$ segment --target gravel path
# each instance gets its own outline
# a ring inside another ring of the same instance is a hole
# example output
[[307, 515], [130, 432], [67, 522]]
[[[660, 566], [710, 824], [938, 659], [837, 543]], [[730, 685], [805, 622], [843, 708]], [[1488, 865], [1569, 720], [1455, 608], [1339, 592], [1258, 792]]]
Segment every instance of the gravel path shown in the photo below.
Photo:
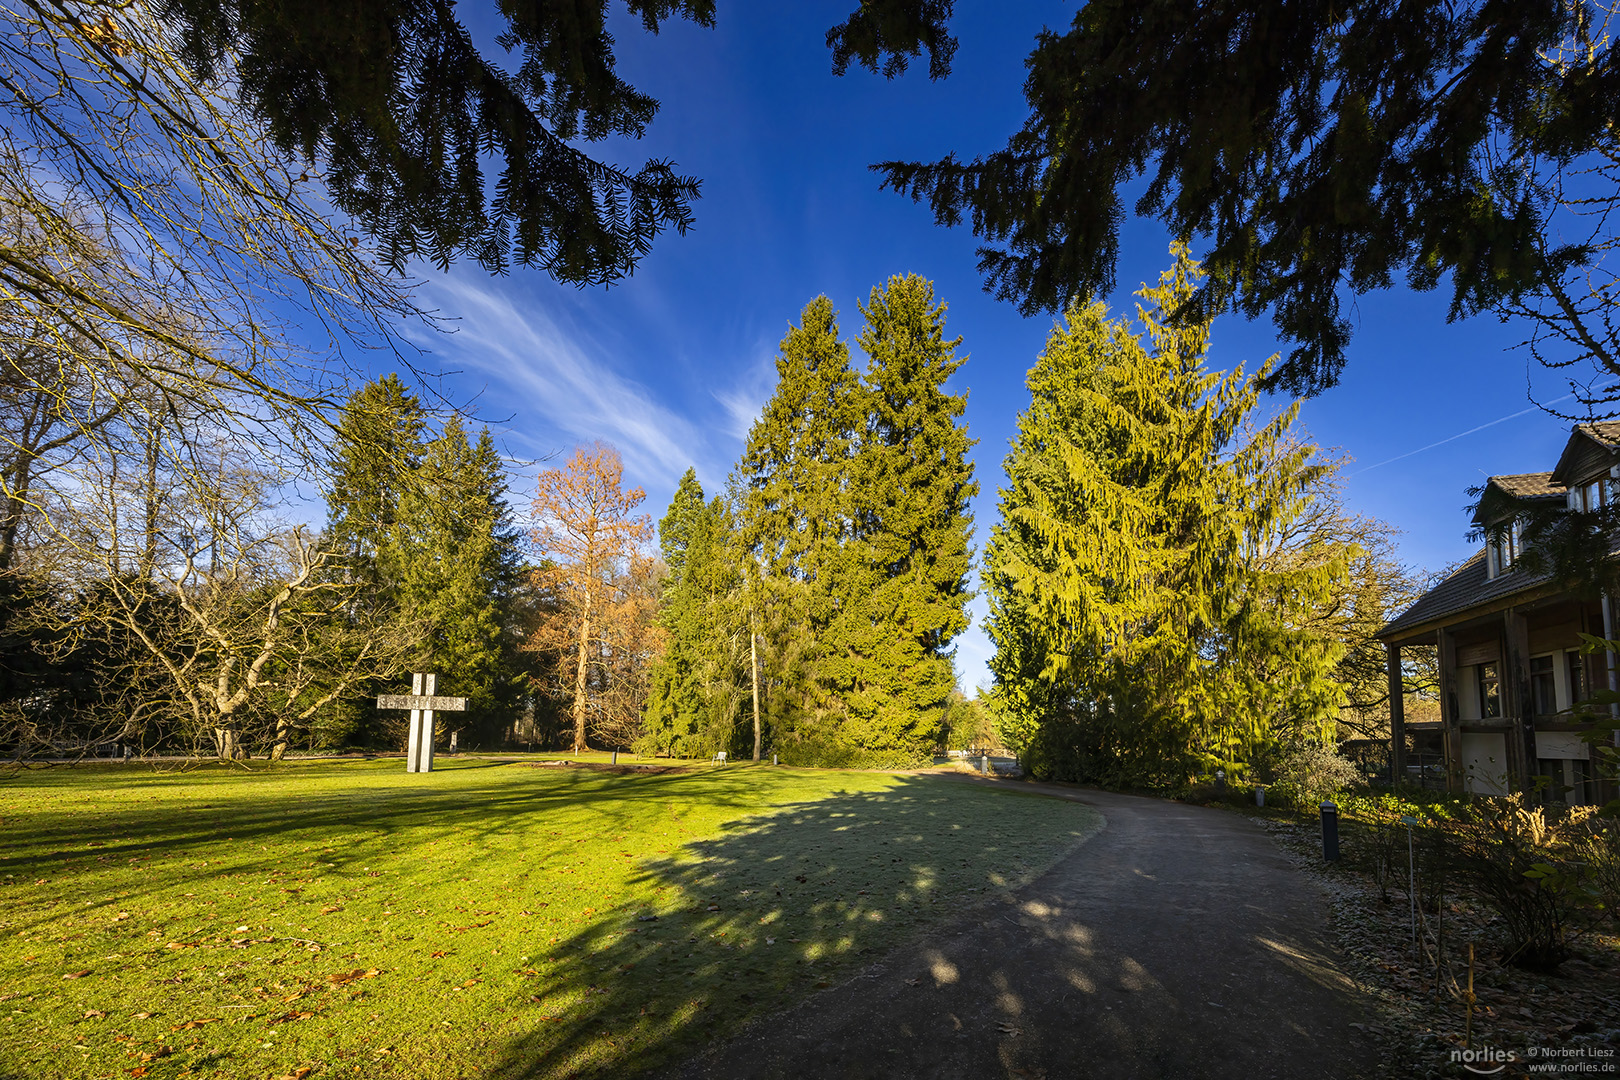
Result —
[[[1257, 823], [1230, 812], [1056, 785], [1020, 784], [1018, 790], [1036, 790], [1093, 805], [1108, 819], [1104, 829], [1036, 882], [921, 945], [901, 950], [856, 978], [748, 1029], [733, 1041], [664, 1074], [672, 1080], [751, 1078], [1070, 1078], [1328, 1078], [1372, 1075], [1377, 1050], [1352, 1024], [1366, 1022], [1371, 1008], [1344, 974], [1325, 931], [1325, 906], [1318, 885], [1294, 869]], [[939, 782], [994, 783], [962, 777]]]

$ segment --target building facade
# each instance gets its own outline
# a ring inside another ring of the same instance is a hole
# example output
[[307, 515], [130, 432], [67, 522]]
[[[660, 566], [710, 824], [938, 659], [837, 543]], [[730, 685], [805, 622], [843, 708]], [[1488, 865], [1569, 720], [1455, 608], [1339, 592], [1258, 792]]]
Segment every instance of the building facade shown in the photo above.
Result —
[[[1479, 552], [1460, 565], [1391, 622], [1378, 635], [1386, 647], [1390, 689], [1393, 768], [1398, 775], [1416, 778], [1435, 761], [1447, 790], [1490, 795], [1537, 790], [1537, 777], [1548, 777], [1544, 798], [1583, 805], [1613, 797], [1613, 783], [1600, 776], [1594, 747], [1581, 737], [1591, 727], [1571, 711], [1594, 689], [1615, 686], [1615, 657], [1604, 650], [1582, 652], [1583, 634], [1615, 639], [1615, 607], [1610, 598], [1582, 598], [1520, 565], [1522, 542], [1518, 514], [1539, 509], [1593, 510], [1620, 501], [1620, 421], [1577, 425], [1552, 471], [1490, 477], [1473, 524], [1483, 531], [1494, 529]], [[1407, 725], [1403, 716], [1402, 650], [1420, 646], [1436, 649], [1441, 720]]]

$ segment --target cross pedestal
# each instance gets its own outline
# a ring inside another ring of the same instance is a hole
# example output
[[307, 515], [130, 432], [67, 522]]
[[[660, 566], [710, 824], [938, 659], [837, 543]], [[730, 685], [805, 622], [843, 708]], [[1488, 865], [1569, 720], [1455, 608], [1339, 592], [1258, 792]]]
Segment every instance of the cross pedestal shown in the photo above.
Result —
[[435, 696], [437, 677], [435, 673], [414, 673], [411, 695], [382, 695], [377, 698], [378, 709], [405, 709], [410, 711], [407, 762], [407, 772], [432, 772], [434, 716], [436, 711], [466, 711], [466, 698]]

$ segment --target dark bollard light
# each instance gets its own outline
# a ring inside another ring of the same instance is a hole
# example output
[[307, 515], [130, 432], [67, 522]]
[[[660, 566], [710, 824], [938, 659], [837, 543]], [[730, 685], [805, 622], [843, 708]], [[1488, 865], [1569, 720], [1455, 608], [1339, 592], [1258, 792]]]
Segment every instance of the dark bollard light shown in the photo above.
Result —
[[1338, 808], [1332, 801], [1325, 801], [1320, 806], [1323, 849], [1324, 860], [1330, 862], [1339, 860], [1338, 817]]

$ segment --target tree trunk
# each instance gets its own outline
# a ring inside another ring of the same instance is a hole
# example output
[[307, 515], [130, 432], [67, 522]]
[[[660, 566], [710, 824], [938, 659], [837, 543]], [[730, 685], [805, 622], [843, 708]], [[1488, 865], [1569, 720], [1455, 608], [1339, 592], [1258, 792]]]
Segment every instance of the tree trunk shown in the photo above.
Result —
[[146, 474], [143, 493], [144, 501], [143, 539], [139, 572], [142, 577], [150, 578], [154, 573], [157, 556], [158, 505], [157, 488], [157, 473], [159, 449], [159, 432], [155, 426], [148, 436], [146, 447]]
[[269, 757], [269, 761], [278, 762], [283, 760], [290, 741], [290, 723], [286, 717], [278, 718], [275, 736]]
[[750, 636], [754, 736], [753, 761], [760, 762], [762, 754], [762, 731], [760, 711], [757, 647], [757, 635], [750, 629]]
[[573, 752], [580, 753], [586, 749], [585, 724], [585, 698], [590, 620], [587, 616], [582, 620], [579, 643], [573, 709], [575, 725], [575, 734]]
[[13, 487], [14, 494], [5, 500], [4, 510], [0, 512], [0, 572], [8, 571], [11, 567], [15, 552], [17, 534], [26, 507], [26, 486], [17, 485]]

